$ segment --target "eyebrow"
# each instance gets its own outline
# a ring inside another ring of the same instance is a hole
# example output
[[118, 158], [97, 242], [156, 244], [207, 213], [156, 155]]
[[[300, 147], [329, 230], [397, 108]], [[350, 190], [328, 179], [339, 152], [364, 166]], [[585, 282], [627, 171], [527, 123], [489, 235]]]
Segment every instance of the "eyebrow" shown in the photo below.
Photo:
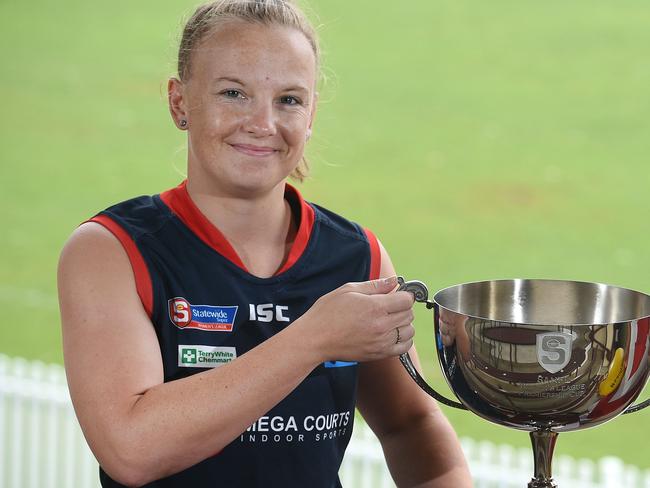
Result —
[[213, 84], [215, 84], [222, 81], [234, 82], [240, 84], [240, 85], [244, 85], [244, 83], [239, 79], [234, 77], [230, 77], [226, 76], [227, 77], [219, 77], [213, 80]]
[[[244, 82], [238, 78], [229, 76], [219, 77], [214, 79], [212, 83], [216, 84], [220, 82], [233, 82], [238, 84], [242, 86], [246, 86]], [[286, 87], [282, 88], [282, 92], [283, 91], [291, 92], [289, 91], [307, 93], [310, 91], [306, 87], [299, 85], [291, 85]]]
[[284, 91], [291, 92], [301, 92], [308, 93], [309, 91], [308, 89], [302, 86], [296, 85], [295, 86], [291, 86], [284, 88]]

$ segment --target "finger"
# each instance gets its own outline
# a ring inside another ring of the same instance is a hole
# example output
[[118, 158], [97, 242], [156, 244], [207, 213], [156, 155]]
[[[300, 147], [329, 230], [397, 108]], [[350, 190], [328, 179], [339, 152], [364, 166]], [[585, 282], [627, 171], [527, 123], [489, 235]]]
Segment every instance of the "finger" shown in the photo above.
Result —
[[410, 292], [400, 291], [385, 296], [377, 297], [377, 299], [382, 301], [385, 309], [387, 313], [394, 313], [409, 310], [413, 307], [414, 301], [414, 296]]
[[410, 325], [400, 327], [396, 327], [386, 333], [385, 336], [386, 343], [390, 346], [391, 345], [396, 345], [405, 342], [411, 341], [413, 338], [415, 333], [414, 328]]
[[409, 341], [414, 338], [415, 333], [415, 329], [411, 324], [397, 328], [399, 331], [400, 342], [404, 342]]
[[345, 286], [356, 292], [368, 295], [386, 294], [391, 292], [397, 285], [397, 280], [396, 276], [392, 276], [392, 277], [355, 283], [350, 283]]
[[415, 333], [413, 326], [407, 325], [409, 326], [397, 327], [387, 335], [389, 343], [389, 345], [391, 341], [394, 346], [401, 343], [406, 342], [412, 341]]
[[397, 327], [408, 326], [413, 322], [414, 316], [412, 309], [410, 309], [403, 311], [390, 314], [384, 316], [379, 319], [379, 324], [380, 330], [384, 330], [388, 333], [393, 329]]
[[389, 356], [398, 356], [402, 354], [406, 353], [410, 350], [413, 345], [413, 339], [406, 341], [400, 341], [399, 343], [391, 345], [389, 348]]

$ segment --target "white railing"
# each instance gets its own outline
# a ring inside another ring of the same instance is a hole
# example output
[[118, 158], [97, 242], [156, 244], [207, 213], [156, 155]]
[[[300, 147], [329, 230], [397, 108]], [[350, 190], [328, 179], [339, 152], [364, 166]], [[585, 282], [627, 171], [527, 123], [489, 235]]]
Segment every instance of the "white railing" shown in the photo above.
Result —
[[0, 488], [52, 488], [99, 487], [97, 465], [85, 442], [72, 408], [62, 367], [58, 365], [46, 365], [40, 362], [31, 362], [18, 358], [9, 358], [0, 354]]
[[[461, 441], [463, 450], [468, 461], [476, 488], [525, 488], [533, 475], [533, 458], [531, 449], [517, 448], [507, 445], [496, 445], [487, 441], [478, 442], [464, 437]], [[577, 459], [567, 456], [556, 456], [553, 465], [553, 478], [560, 488], [650, 488], [650, 470], [642, 471], [634, 466], [624, 464], [622, 460], [616, 457], [605, 457], [596, 462], [588, 459]], [[341, 479], [344, 487], [365, 488], [394, 488], [377, 441], [373, 434], [366, 425], [357, 425], [341, 469]]]
[[[99, 486], [97, 464], [86, 444], [73, 412], [62, 367], [0, 355], [0, 488], [95, 488]], [[516, 449], [509, 446], [462, 439], [462, 445], [471, 469], [476, 488], [524, 488], [533, 473], [531, 449]], [[561, 488], [650, 488], [650, 472], [626, 465], [617, 457], [607, 457], [595, 462], [584, 459], [578, 460], [565, 456], [558, 456], [554, 461], [554, 477]], [[340, 473], [342, 484], [347, 488], [391, 488], [395, 486], [388, 473], [379, 444], [367, 426], [358, 421]]]

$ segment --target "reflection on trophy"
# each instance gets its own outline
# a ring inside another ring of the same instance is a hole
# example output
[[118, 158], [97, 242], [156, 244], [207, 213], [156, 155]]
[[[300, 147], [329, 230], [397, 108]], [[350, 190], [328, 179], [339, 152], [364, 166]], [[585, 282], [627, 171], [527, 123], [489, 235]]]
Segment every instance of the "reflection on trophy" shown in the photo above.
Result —
[[624, 288], [592, 283], [550, 280], [500, 280], [463, 284], [444, 289], [429, 300], [426, 286], [418, 281], [405, 282], [399, 277], [400, 289], [414, 293], [416, 300], [434, 309], [435, 342], [439, 360], [445, 379], [461, 403], [447, 399], [431, 388], [419, 374], [406, 353], [399, 358], [411, 376], [428, 393], [445, 405], [469, 410], [491, 422], [530, 432], [535, 463], [534, 476], [527, 488], [557, 488], [551, 473], [551, 461], [558, 433], [592, 427], [612, 419], [620, 414], [637, 411], [650, 405], [650, 400], [630, 407], [644, 387], [649, 374], [650, 358], [650, 296]]

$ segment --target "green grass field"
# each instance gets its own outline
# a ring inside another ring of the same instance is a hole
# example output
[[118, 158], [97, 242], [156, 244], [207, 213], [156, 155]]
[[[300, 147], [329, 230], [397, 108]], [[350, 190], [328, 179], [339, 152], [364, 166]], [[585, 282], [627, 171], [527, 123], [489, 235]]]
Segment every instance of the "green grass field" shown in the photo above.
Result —
[[[305, 196], [374, 230], [387, 247], [400, 274], [425, 281], [432, 290], [471, 280], [520, 277], [598, 281], [650, 291], [649, 215], [650, 93], [650, 4], [639, 0], [607, 1], [421, 0], [406, 3], [360, 0], [310, 0], [323, 42], [326, 75], [310, 153], [314, 176], [301, 187]], [[138, 194], [155, 193], [174, 185], [183, 177], [185, 146], [182, 134], [171, 125], [164, 96], [167, 76], [173, 73], [174, 57], [182, 17], [191, 13], [192, 1], [117, 0], [107, 3], [70, 0], [63, 2], [3, 0], [0, 4], [0, 38], [2, 113], [0, 120], [0, 206], [2, 229], [0, 244], [0, 353], [62, 362], [55, 282], [56, 261], [63, 243], [77, 224], [110, 204]], [[610, 454], [650, 469], [644, 442], [650, 413], [641, 412], [588, 431], [561, 435], [556, 453], [595, 458]], [[527, 435], [488, 424], [468, 414], [446, 410], [461, 435], [527, 446]], [[431, 319], [424, 310], [418, 310], [418, 346], [429, 377], [441, 383], [431, 344]]]

